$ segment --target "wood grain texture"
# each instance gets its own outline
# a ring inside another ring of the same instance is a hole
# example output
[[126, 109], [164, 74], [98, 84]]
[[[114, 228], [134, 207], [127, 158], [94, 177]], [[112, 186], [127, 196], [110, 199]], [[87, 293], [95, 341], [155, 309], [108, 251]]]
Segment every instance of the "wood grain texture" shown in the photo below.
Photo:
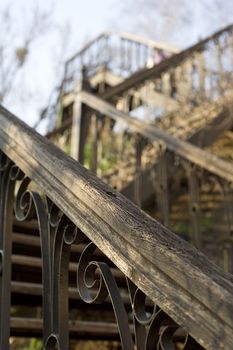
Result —
[[121, 270], [126, 275], [172, 318], [181, 325], [201, 344], [207, 349], [220, 349], [229, 350], [233, 348], [233, 276], [225, 273], [211, 262], [202, 254], [186, 242], [179, 238], [156, 221], [147, 215], [120, 194], [106, 185], [77, 162], [73, 160], [6, 110], [0, 106], [0, 148], [31, 178], [43, 189], [48, 196]]

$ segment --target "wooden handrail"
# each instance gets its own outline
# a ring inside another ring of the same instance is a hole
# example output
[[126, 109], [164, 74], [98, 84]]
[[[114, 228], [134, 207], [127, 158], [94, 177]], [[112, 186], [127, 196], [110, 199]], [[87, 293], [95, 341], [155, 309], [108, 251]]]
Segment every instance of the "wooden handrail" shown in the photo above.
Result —
[[233, 348], [233, 276], [225, 273], [191, 245], [181, 239], [146, 214], [116, 191], [110, 188], [94, 175], [68, 156], [5, 109], [0, 106], [0, 148], [14, 163], [42, 189], [45, 193], [71, 220], [76, 225], [114, 262], [123, 273], [127, 276], [150, 298], [180, 325], [184, 327], [197, 341], [207, 349], [220, 349], [229, 350]]
[[88, 92], [84, 91], [80, 93], [80, 99], [83, 103], [102, 114], [107, 116], [116, 121], [124, 122], [131, 130], [144, 136], [153, 141], [159, 140], [163, 142], [167, 148], [184, 159], [189, 161], [214, 174], [230, 182], [233, 182], [233, 165], [226, 161], [218, 157], [187, 142], [170, 135], [164, 131], [142, 121], [118, 110], [109, 103], [100, 98], [93, 95]]

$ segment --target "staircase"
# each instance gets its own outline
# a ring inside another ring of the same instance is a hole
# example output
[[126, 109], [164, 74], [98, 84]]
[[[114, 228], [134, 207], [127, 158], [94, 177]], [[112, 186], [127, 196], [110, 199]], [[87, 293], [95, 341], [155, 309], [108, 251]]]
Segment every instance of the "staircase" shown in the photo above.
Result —
[[[106, 32], [94, 40], [67, 62], [65, 76], [56, 109], [59, 117], [45, 137], [39, 135], [5, 109], [0, 106], [0, 185], [1, 190], [0, 213], [0, 349], [9, 350], [14, 337], [42, 337], [45, 349], [69, 349], [80, 340], [107, 340], [110, 348], [129, 350], [169, 349], [218, 349], [231, 350], [233, 346], [233, 267], [232, 242], [233, 222], [232, 197], [233, 193], [232, 134], [232, 78], [233, 26], [229, 26], [184, 51], [123, 33], [117, 36]], [[52, 143], [56, 143], [75, 159], [68, 156]], [[151, 119], [150, 110], [157, 118]], [[87, 170], [80, 162], [93, 171]]]

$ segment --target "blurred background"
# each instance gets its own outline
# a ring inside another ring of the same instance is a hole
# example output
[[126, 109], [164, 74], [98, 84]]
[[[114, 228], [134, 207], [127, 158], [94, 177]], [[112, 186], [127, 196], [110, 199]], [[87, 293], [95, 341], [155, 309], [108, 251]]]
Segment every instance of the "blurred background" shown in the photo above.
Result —
[[[39, 118], [44, 108], [48, 105], [53, 91], [61, 82], [64, 69], [64, 62], [77, 51], [89, 40], [104, 31], [111, 31], [115, 32], [122, 31], [173, 44], [180, 48], [184, 48], [231, 22], [233, 11], [233, 2], [229, 0], [197, 0], [193, 2], [185, 0], [127, 0], [102, 0], [98, 1], [90, 0], [83, 1], [79, 0], [59, 0], [55, 1], [49, 0], [0, 0], [0, 100], [3, 105], [33, 127]], [[42, 122], [39, 127], [39, 131], [43, 133], [45, 127]]]
[[[91, 0], [0, 0], [0, 103], [31, 126], [36, 127], [42, 134], [46, 132], [46, 122], [38, 123], [51, 100], [54, 91], [59, 88], [63, 79], [66, 60], [77, 52], [89, 41], [103, 32], [126, 32], [154, 40], [171, 44], [181, 50], [190, 46], [201, 39], [233, 22], [233, 0], [198, 0], [194, 1], [180, 0]], [[34, 339], [21, 339], [11, 338], [11, 349], [32, 350], [42, 350], [42, 340]], [[73, 345], [73, 349], [92, 350], [97, 349], [97, 344], [99, 350], [119, 350], [119, 342], [104, 342], [93, 343], [83, 342]]]

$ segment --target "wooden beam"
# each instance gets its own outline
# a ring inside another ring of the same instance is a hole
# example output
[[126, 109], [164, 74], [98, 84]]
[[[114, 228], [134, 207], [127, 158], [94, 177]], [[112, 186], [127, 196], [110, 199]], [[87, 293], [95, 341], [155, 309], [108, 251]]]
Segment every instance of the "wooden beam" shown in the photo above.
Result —
[[178, 139], [155, 127], [130, 116], [127, 114], [116, 109], [112, 105], [97, 97], [87, 92], [83, 91], [80, 95], [82, 102], [93, 109], [108, 116], [116, 121], [123, 121], [132, 130], [146, 137], [152, 141], [159, 140], [165, 143], [168, 149], [185, 159], [216, 175], [221, 177], [229, 182], [233, 182], [233, 165], [219, 158], [214, 155], [195, 146], [185, 141]]

